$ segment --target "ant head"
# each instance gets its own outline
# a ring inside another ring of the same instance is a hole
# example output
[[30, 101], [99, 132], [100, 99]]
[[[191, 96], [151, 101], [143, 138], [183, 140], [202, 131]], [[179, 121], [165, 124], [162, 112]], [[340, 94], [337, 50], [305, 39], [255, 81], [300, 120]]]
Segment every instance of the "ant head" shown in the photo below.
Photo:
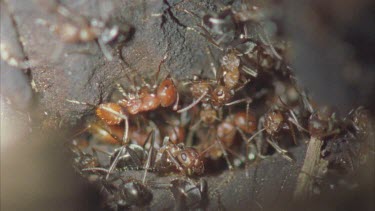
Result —
[[285, 120], [284, 117], [283, 113], [279, 110], [275, 109], [268, 111], [265, 115], [264, 127], [266, 128], [266, 132], [271, 135], [276, 133], [280, 131]]
[[203, 174], [204, 170], [204, 166], [203, 162], [200, 157], [198, 152], [194, 148], [188, 147], [186, 147], [179, 152], [177, 156], [178, 161], [180, 162], [183, 167], [185, 171], [188, 176], [195, 175], [199, 175]]
[[226, 103], [232, 98], [232, 94], [230, 90], [227, 87], [220, 85], [215, 89], [213, 90], [211, 94], [212, 96], [212, 101], [213, 105], [218, 106], [224, 105]]
[[223, 68], [230, 71], [234, 69], [238, 69], [238, 68], [240, 65], [240, 60], [238, 56], [233, 52], [230, 52], [223, 56], [223, 57], [221, 61], [221, 64]]

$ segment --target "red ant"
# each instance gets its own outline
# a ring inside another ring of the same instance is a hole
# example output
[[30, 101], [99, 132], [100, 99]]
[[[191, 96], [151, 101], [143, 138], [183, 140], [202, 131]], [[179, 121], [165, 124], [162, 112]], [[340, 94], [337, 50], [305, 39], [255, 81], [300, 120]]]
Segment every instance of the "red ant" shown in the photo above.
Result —
[[89, 20], [71, 11], [71, 10], [59, 3], [55, 3], [50, 9], [52, 11], [65, 18], [64, 22], [60, 24], [52, 24], [42, 19], [37, 19], [36, 23], [47, 27], [60, 38], [63, 42], [70, 43], [84, 43], [88, 42], [97, 41], [97, 42], [105, 57], [106, 57], [110, 62], [113, 58], [111, 54], [105, 45], [111, 42], [117, 38], [121, 35], [125, 35], [129, 34], [131, 29], [129, 25], [125, 25], [124, 27], [120, 27], [116, 25], [109, 26], [107, 22], [97, 19], [93, 19]]
[[[256, 136], [260, 136], [257, 142], [257, 146], [260, 153], [259, 155], [262, 156], [262, 150], [264, 150], [265, 143], [267, 143], [271, 146], [280, 154], [286, 159], [293, 162], [293, 158], [289, 155], [288, 151], [280, 147], [274, 140], [279, 138], [281, 131], [285, 130], [291, 132], [294, 144], [297, 144], [296, 137], [294, 129], [294, 124], [300, 130], [308, 131], [298, 124], [297, 120], [293, 111], [289, 110], [289, 113], [278, 109], [271, 109], [262, 116], [259, 120], [258, 127], [258, 131], [251, 136], [247, 141], [248, 145]], [[265, 138], [263, 134], [265, 131], [266, 135]]]
[[185, 147], [182, 143], [175, 145], [169, 141], [169, 137], [165, 137], [164, 141], [164, 145], [158, 150], [155, 161], [156, 165], [156, 169], [158, 173], [164, 174], [169, 173], [172, 171], [178, 171], [188, 176], [196, 175], [200, 175], [204, 173], [204, 165], [197, 150], [191, 147]]
[[[158, 85], [154, 84], [154, 86], [150, 87], [146, 84], [140, 88], [138, 92], [133, 95], [126, 93], [120, 85], [118, 85], [118, 88], [122, 94], [124, 99], [118, 101], [118, 104], [125, 108], [129, 114], [135, 115], [141, 112], [145, 112], [155, 110], [160, 107], [168, 107], [172, 105], [174, 110], [177, 110], [179, 99], [179, 94], [177, 88], [172, 80], [169, 76]], [[159, 65], [158, 70], [156, 74], [156, 81], [158, 80], [158, 76], [161, 69], [161, 65], [166, 61], [167, 56], [165, 56]]]
[[[193, 81], [190, 89], [192, 96], [194, 100], [191, 104], [177, 111], [179, 113], [189, 110], [200, 102], [203, 102], [203, 104], [208, 104], [217, 108], [233, 104], [233, 102], [228, 102], [233, 98], [234, 94], [243, 88], [250, 80], [240, 76], [239, 68], [239, 61], [233, 54], [229, 53], [230, 54], [225, 55], [223, 59], [221, 69], [223, 70], [221, 76], [217, 79], [216, 83], [211, 83], [207, 81]], [[210, 106], [204, 105], [207, 109]], [[213, 72], [217, 72], [216, 70]]]

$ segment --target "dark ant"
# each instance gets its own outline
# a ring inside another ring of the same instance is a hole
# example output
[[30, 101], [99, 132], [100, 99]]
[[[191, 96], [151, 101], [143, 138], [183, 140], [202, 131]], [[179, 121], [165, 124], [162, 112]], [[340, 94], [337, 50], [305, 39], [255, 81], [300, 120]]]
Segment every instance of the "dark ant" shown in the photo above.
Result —
[[86, 177], [93, 181], [97, 180], [99, 175], [94, 174], [87, 174], [84, 169], [91, 168], [96, 169], [94, 168], [98, 168], [102, 165], [99, 161], [99, 159], [95, 150], [92, 150], [92, 154], [84, 152], [88, 147], [89, 145], [88, 141], [85, 139], [78, 139], [80, 140], [74, 139], [70, 146], [71, 151], [75, 154], [75, 158], [73, 160], [73, 166], [76, 171], [82, 176]]
[[123, 171], [128, 170], [142, 170], [143, 168], [143, 164], [146, 160], [147, 158], [147, 154], [143, 147], [140, 146], [136, 144], [129, 144], [126, 148], [126, 150], [122, 151], [120, 155], [119, 153], [120, 153], [119, 149], [115, 149], [113, 153], [110, 153], [105, 151], [98, 148], [94, 148], [96, 152], [101, 152], [109, 156], [111, 165], [113, 163], [117, 156], [119, 156], [116, 166], [116, 169], [119, 170]]
[[354, 129], [356, 136], [361, 140], [365, 140], [367, 139], [369, 135], [371, 130], [371, 126], [370, 115], [368, 111], [363, 107], [359, 107], [355, 109], [354, 108], [351, 112], [350, 110], [348, 117], [349, 116], [348, 120], [351, 124], [351, 125]]
[[[117, 39], [121, 34], [126, 36], [131, 32], [131, 27], [128, 25], [121, 27], [118, 25], [110, 25], [105, 21], [94, 18], [90, 20], [75, 13], [60, 3], [55, 3], [49, 10], [65, 18], [64, 22], [59, 24], [52, 24], [45, 20], [41, 19], [37, 19], [36, 23], [47, 27], [60, 38], [63, 42], [70, 43], [83, 43], [87, 42], [98, 41], [97, 42], [105, 57], [110, 61], [114, 58], [113, 57], [105, 45]], [[123, 37], [122, 40], [126, 40]]]
[[193, 209], [201, 208], [204, 207], [207, 202], [207, 184], [206, 180], [202, 179], [199, 180], [199, 183], [196, 183], [189, 179], [176, 179], [171, 181], [170, 185], [170, 189], [176, 201], [176, 207], [174, 207], [178, 210]]
[[349, 171], [350, 170], [354, 170], [359, 165], [359, 161], [360, 151], [360, 145], [356, 138], [354, 134], [347, 132], [347, 133], [331, 139], [327, 140], [326, 144], [323, 149], [321, 153], [323, 158], [329, 162], [329, 166], [334, 169]]
[[313, 112], [310, 116], [308, 120], [308, 130], [311, 136], [320, 139], [324, 139], [330, 136], [340, 133], [340, 128], [338, 128], [338, 119], [336, 118], [336, 114], [332, 110], [327, 107], [323, 107], [323, 108], [317, 110]]
[[[144, 207], [150, 204], [153, 198], [151, 190], [145, 185], [141, 181], [134, 179], [123, 180], [122, 178], [120, 184], [116, 186], [112, 185], [104, 185], [105, 189], [110, 193], [107, 197], [107, 205], [113, 209], [119, 210], [126, 209], [130, 209], [136, 207]], [[105, 184], [114, 184], [107, 182], [109, 181], [104, 181]]]
[[369, 135], [370, 129], [370, 123], [368, 111], [362, 107], [350, 111], [343, 121], [336, 119], [335, 113], [326, 108], [317, 111], [315, 118], [319, 118], [322, 128], [314, 128], [318, 138], [325, 140], [325, 145], [324, 145], [321, 153], [323, 158], [329, 161], [330, 166], [335, 169], [348, 171], [357, 168], [362, 161], [366, 159], [366, 154], [370, 147], [365, 143], [363, 143]]

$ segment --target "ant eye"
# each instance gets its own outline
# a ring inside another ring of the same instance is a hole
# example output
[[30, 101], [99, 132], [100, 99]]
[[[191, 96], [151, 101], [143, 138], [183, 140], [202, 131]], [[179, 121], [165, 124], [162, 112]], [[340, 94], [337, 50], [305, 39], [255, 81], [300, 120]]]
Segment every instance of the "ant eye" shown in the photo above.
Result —
[[186, 153], [182, 153], [181, 156], [182, 160], [185, 161], [186, 161], [187, 157]]

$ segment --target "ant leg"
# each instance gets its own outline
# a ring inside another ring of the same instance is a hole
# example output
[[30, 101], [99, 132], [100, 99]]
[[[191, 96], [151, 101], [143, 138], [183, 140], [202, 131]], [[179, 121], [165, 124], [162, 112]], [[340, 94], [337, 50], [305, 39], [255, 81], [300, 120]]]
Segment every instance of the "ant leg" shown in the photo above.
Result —
[[110, 166], [109, 168], [106, 176], [105, 179], [108, 179], [111, 172], [113, 171], [117, 164], [119, 159], [120, 159], [121, 154], [125, 154], [127, 149], [124, 145], [122, 147], [121, 145], [119, 152], [116, 156], [114, 160]]
[[101, 171], [105, 173], [109, 173], [109, 170], [105, 169], [106, 168], [93, 167], [91, 168], [85, 168], [80, 171]]
[[[249, 152], [248, 145], [249, 143], [248, 142], [244, 144], [246, 145], [245, 149], [245, 166], [246, 172], [245, 170], [246, 177], [249, 177], [247, 169], [249, 165], [249, 160], [248, 156]], [[240, 128], [236, 127], [237, 131], [239, 132], [241, 137], [243, 140], [244, 141], [246, 142], [247, 139], [245, 134], [244, 133]]]
[[116, 88], [122, 95], [127, 101], [129, 98], [126, 92], [125, 91], [125, 90], [121, 84], [120, 83], [116, 83]]
[[243, 67], [242, 65], [242, 70], [249, 75], [255, 78], [258, 76], [258, 72], [257, 71], [250, 68], [244, 65]]
[[96, 154], [98, 152], [100, 152], [104, 154], [110, 156], [108, 157], [112, 156], [112, 154], [102, 149], [96, 147], [92, 147], [93, 152], [95, 149]]
[[174, 164], [180, 172], [183, 172], [184, 170], [181, 164], [174, 158], [172, 153], [168, 150], [166, 150], [167, 153], [169, 157]]
[[199, 121], [189, 128], [189, 132], [186, 139], [186, 146], [192, 146], [193, 142], [193, 137], [195, 133], [198, 128], [199, 124], [200, 125], [202, 121], [201, 118]]
[[214, 61], [210, 48], [207, 46], [206, 46], [205, 50], [208, 56], [209, 56], [211, 69], [217, 81], [219, 81], [219, 78], [217, 77], [218, 73], [217, 75], [217, 69], [213, 61]]
[[97, 43], [104, 56], [105, 56], [108, 61], [112, 61], [113, 60], [113, 56], [112, 55], [101, 38], [100, 37], [97, 39]]
[[106, 175], [106, 179], [108, 179], [109, 175], [111, 172], [116, 166], [121, 155], [122, 154], [126, 152], [127, 148], [126, 146], [128, 145], [129, 141], [128, 135], [129, 129], [129, 124], [127, 116], [114, 111], [113, 110], [108, 108], [104, 108], [104, 110], [106, 110], [112, 113], [119, 114], [120, 116], [120, 117], [124, 118], [125, 122], [124, 131], [123, 142], [123, 146], [120, 147], [120, 150], [118, 154], [115, 158], [108, 171], [108, 174]]
[[[283, 58], [281, 56], [276, 50], [271, 42], [271, 41], [267, 33], [264, 29], [263, 27], [259, 27], [262, 31], [264, 35], [264, 38], [262, 37], [260, 32], [257, 30], [256, 29], [254, 30], [258, 31], [258, 35], [261, 41], [270, 48], [271, 51], [278, 60], [282, 60]], [[264, 39], [265, 37], [265, 41]]]
[[223, 155], [227, 163], [229, 170], [233, 170], [233, 166], [230, 161], [227, 153], [221, 141], [222, 140], [216, 139], [215, 143], [216, 142], [218, 144], [221, 149], [223, 153]]
[[159, 74], [161, 70], [161, 67], [165, 62], [168, 57], [168, 56], [167, 52], [163, 57], [158, 66], [158, 70], [155, 75], [155, 79], [154, 86], [156, 87], [158, 79], [159, 79]]
[[244, 88], [251, 80], [252, 79], [248, 79], [244, 81], [242, 85], [235, 89], [235, 92], [237, 92]]
[[[209, 36], [211, 36], [207, 29], [203, 28], [205, 27], [200, 24], [197, 24], [197, 26], [205, 33], [199, 32], [199, 31], [192, 27], [186, 27], [187, 30], [193, 31], [206, 39], [217, 48], [221, 51], [223, 51], [225, 50], [221, 48], [219, 43], [218, 43]], [[192, 16], [200, 21], [201, 18], [197, 15], [192, 12], [185, 9], [180, 9], [176, 8], [179, 10], [188, 14]]]
[[194, 101], [189, 105], [184, 108], [183, 108], [179, 110], [177, 110], [177, 113], [181, 113], [187, 111], [196, 105], [207, 95], [207, 91], [205, 92], [195, 101]]
[[249, 105], [252, 101], [252, 99], [247, 97], [248, 98], [245, 98], [233, 101], [225, 104], [226, 106], [230, 106], [238, 104], [245, 102], [247, 102]]
[[180, 97], [179, 93], [177, 91], [177, 98], [175, 103], [172, 108], [175, 112], [176, 111], [178, 110], [178, 106]]
[[144, 167], [145, 167], [145, 170], [142, 182], [144, 184], [145, 182], [148, 170], [150, 168], [151, 164], [151, 160], [153, 156], [154, 145], [155, 137], [155, 131], [152, 131], [147, 139], [145, 143], [149, 141], [151, 136], [151, 143], [150, 148], [148, 152], [148, 156], [146, 164]]
[[295, 145], [299, 145], [298, 144], [294, 128], [291, 122], [289, 121], [288, 120], [288, 125], [290, 129], [292, 136], [293, 141]]
[[[189, 30], [194, 32], [198, 34], [203, 37], [208, 41], [214, 46], [221, 51], [224, 51], [224, 49], [220, 47], [220, 45], [215, 41], [207, 35], [206, 35], [201, 32], [200, 32], [194, 28], [190, 27], [185, 28], [189, 31]], [[203, 26], [198, 25], [198, 27], [199, 27], [206, 32], [208, 30], [205, 30]]]
[[255, 137], [259, 135], [265, 130], [267, 129], [265, 128], [263, 128], [259, 130], [255, 133], [248, 139], [247, 138], [247, 142], [246, 140], [247, 144], [251, 143], [251, 142]]
[[135, 166], [138, 167], [142, 165], [142, 161], [140, 157], [139, 157], [135, 151], [128, 146], [126, 146], [127, 150], [127, 154], [128, 152], [130, 156], [130, 158]]
[[291, 157], [288, 155], [288, 151], [284, 149], [283, 149], [276, 143], [272, 140], [272, 141], [267, 138], [266, 139], [267, 143], [268, 143], [280, 154], [287, 160], [291, 162], [292, 162], [296, 161]]
[[292, 118], [289, 118], [288, 121], [294, 125], [296, 126], [299, 131], [303, 131], [309, 133], [309, 131], [305, 128], [300, 125], [297, 120], [295, 116], [294, 112], [291, 112], [292, 116]]

